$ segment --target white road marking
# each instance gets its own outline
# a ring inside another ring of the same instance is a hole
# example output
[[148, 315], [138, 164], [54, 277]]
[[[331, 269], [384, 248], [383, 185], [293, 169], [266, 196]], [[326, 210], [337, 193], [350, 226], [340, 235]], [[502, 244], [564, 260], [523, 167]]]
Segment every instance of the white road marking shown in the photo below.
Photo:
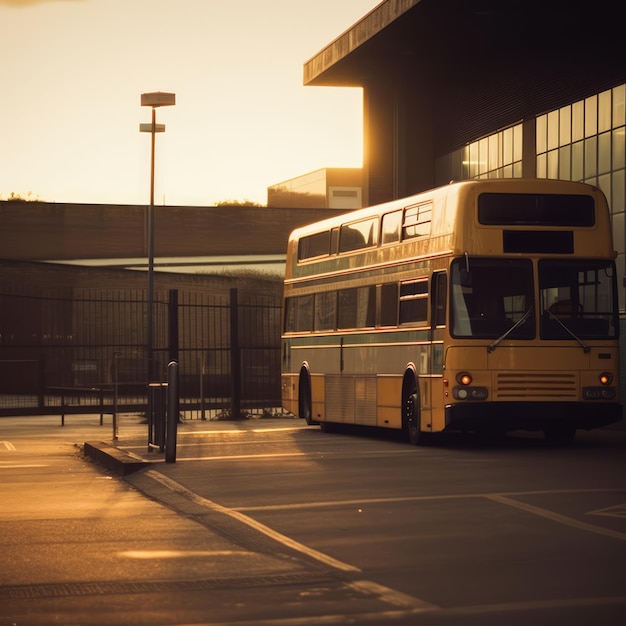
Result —
[[[239, 507], [233, 509], [240, 512], [299, 509], [347, 506], [357, 506], [406, 502], [484, 498], [540, 516], [555, 522], [588, 532], [606, 536], [620, 540], [626, 540], [626, 533], [594, 525], [565, 516], [540, 507], [524, 503], [513, 498], [525, 495], [548, 495], [574, 493], [622, 493], [621, 489], [582, 489], [560, 490], [532, 491], [505, 493], [483, 493], [455, 494], [431, 496], [418, 496], [379, 498], [370, 498], [334, 501], [322, 501], [292, 504], [251, 506]], [[626, 513], [625, 504], [589, 513], [591, 514], [618, 517], [624, 517]]]
[[[235, 510], [227, 508], [196, 494], [177, 482], [154, 470], [148, 470], [145, 474], [175, 492], [202, 506], [229, 516], [272, 538], [282, 544], [338, 570], [345, 572], [361, 572], [360, 568], [342, 562], [296, 541]], [[418, 612], [438, 610], [437, 606], [371, 581], [362, 580], [348, 583], [348, 587], [363, 594], [378, 596], [380, 600], [392, 605], [412, 612]], [[324, 623], [317, 617], [313, 623], [319, 624]], [[380, 618], [381, 613], [375, 615]], [[345, 622], [344, 616], [341, 623]]]
[[491, 494], [487, 493], [475, 493], [395, 497], [377, 498], [370, 498], [328, 501], [312, 501], [301, 503], [236, 507], [236, 511], [262, 511], [319, 508], [341, 506], [360, 506], [366, 504], [386, 504], [400, 502], [411, 502], [486, 498], [493, 496], [511, 497], [527, 495], [554, 495], [574, 493], [620, 493], [624, 490], [611, 488], [602, 488], [598, 489], [576, 489], [514, 492], [498, 493]]
[[288, 547], [304, 554], [329, 566], [344, 572], [360, 572], [360, 569], [335, 559], [297, 542], [237, 511], [227, 508], [196, 494], [175, 481], [154, 470], [147, 470], [146, 475], [175, 492], [204, 507], [221, 513], [237, 520], [251, 527], [261, 533]]
[[9, 451], [16, 451], [16, 449], [14, 445], [11, 442], [7, 441], [0, 441], [0, 445], [2, 445]]
[[[361, 572], [359, 568], [339, 561], [304, 545], [244, 515], [241, 511], [309, 508], [333, 506], [373, 504], [406, 501], [448, 500], [474, 498], [483, 498], [530, 513], [573, 528], [626, 541], [626, 533], [604, 528], [590, 524], [532, 505], [513, 499], [515, 496], [575, 493], [623, 493], [622, 489], [611, 488], [551, 490], [502, 493], [481, 493], [351, 500], [341, 501], [327, 501], [287, 505], [276, 505], [230, 509], [196, 494], [175, 481], [154, 470], [149, 470], [145, 474], [166, 487], [200, 505], [229, 516], [289, 547], [325, 564], [345, 572]], [[501, 604], [461, 607], [446, 609], [371, 581], [359, 580], [345, 584], [355, 591], [368, 595], [378, 596], [380, 600], [399, 608], [393, 611], [363, 615], [364, 621], [376, 620], [385, 615], [397, 617], [428, 612], [436, 612], [442, 614], [461, 614], [502, 613], [563, 607], [610, 605], [617, 604], [626, 604], [626, 597], [598, 598], [581, 598], [565, 600], [527, 601]], [[327, 615], [309, 619], [298, 618], [293, 625], [345, 623], [345, 616]], [[612, 509], [621, 510], [623, 505], [596, 511], [592, 514], [605, 514]], [[285, 625], [293, 621], [286, 620]]]
[[540, 507], [532, 505], [498, 494], [484, 494], [486, 498], [505, 505], [523, 510], [527, 512], [550, 520], [554, 522], [584, 531], [606, 536], [620, 540], [626, 540], [626, 533], [621, 532], [610, 529], [597, 526], [568, 517]]
[[626, 503], [624, 503], [619, 505], [605, 508], [593, 511], [586, 513], [589, 515], [604, 516], [609, 517], [626, 518]]
[[310, 453], [302, 452], [298, 452], [294, 453], [276, 453], [256, 454], [246, 455], [218, 456], [190, 457], [177, 459], [177, 461], [187, 462], [194, 461], [225, 461], [232, 460], [251, 459], [256, 458], [260, 460], [273, 459], [278, 458], [310, 456]]

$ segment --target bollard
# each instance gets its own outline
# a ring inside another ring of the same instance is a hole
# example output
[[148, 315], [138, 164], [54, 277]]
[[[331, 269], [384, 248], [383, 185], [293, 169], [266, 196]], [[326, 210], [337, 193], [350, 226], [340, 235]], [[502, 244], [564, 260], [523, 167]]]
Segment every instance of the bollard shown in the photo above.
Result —
[[149, 383], [148, 388], [149, 397], [148, 404], [148, 450], [150, 451], [155, 448], [159, 448], [159, 452], [163, 452], [165, 444], [166, 427], [165, 423], [166, 417], [167, 383]]
[[165, 452], [165, 461], [168, 463], [176, 463], [177, 428], [179, 412], [178, 381], [178, 363], [172, 360], [168, 365], [168, 380], [167, 417], [166, 422], [167, 426]]

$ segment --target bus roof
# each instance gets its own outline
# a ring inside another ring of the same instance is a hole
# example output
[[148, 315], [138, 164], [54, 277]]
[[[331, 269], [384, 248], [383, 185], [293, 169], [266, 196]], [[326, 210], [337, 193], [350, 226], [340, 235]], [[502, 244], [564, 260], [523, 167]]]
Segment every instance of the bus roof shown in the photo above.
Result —
[[486, 180], [471, 180], [455, 182], [414, 195], [367, 207], [329, 218], [293, 230], [288, 240], [293, 241], [314, 233], [338, 227], [349, 222], [353, 222], [363, 218], [379, 215], [395, 210], [430, 201], [446, 204], [449, 197], [467, 196], [471, 194], [477, 196], [481, 193], [510, 193], [583, 194], [603, 197], [602, 192], [597, 188], [586, 183], [549, 179], [490, 179]]

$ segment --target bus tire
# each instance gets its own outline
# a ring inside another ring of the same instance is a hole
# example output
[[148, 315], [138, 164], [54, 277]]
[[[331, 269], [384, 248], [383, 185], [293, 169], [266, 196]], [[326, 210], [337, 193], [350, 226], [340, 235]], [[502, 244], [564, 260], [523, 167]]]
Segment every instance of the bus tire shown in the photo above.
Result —
[[402, 423], [403, 429], [409, 441], [413, 445], [420, 445], [424, 436], [420, 429], [420, 419], [419, 400], [417, 383], [415, 375], [412, 371], [408, 371], [405, 375], [403, 384], [402, 399]]
[[303, 366], [300, 371], [298, 391], [298, 413], [299, 417], [305, 419], [307, 425], [312, 425], [316, 424], [312, 417], [312, 400], [310, 374], [309, 373], [308, 368]]

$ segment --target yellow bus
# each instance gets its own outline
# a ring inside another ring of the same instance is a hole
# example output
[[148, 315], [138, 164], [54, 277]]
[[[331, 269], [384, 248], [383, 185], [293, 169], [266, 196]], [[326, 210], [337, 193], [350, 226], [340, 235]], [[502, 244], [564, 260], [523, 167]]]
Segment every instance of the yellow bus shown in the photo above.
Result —
[[459, 182], [396, 201], [354, 211], [294, 230], [289, 239], [285, 274], [282, 346], [282, 404], [288, 411], [326, 430], [338, 424], [355, 424], [404, 430], [412, 444], [421, 444], [430, 433], [461, 431], [500, 434], [514, 430], [541, 430], [549, 440], [566, 441], [574, 437], [576, 430], [600, 427], [622, 419], [618, 388], [619, 369], [617, 279], [608, 206], [601, 190], [582, 183], [552, 180], [495, 179]]

